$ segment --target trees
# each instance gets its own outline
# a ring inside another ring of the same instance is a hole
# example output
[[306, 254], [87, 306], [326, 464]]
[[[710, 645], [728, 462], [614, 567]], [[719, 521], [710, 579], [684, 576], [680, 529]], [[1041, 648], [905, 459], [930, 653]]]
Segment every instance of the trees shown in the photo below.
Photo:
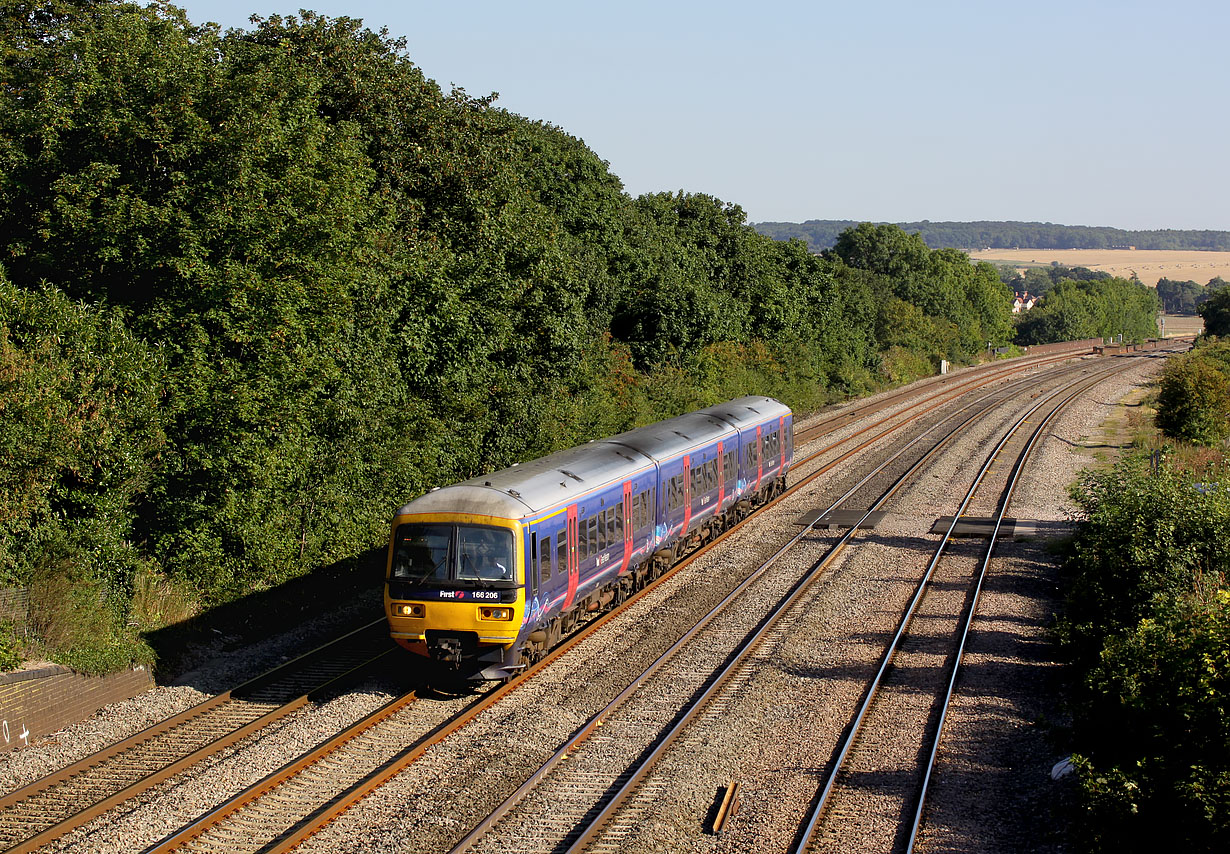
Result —
[[1157, 298], [1153, 291], [1139, 282], [1120, 279], [1102, 278], [1079, 282], [1063, 279], [1030, 310], [1019, 316], [1016, 341], [1022, 345], [1038, 344], [1100, 336], [1108, 339], [1122, 334], [1125, 341], [1140, 341], [1157, 335]]
[[1198, 307], [1197, 311], [1204, 320], [1205, 332], [1210, 335], [1223, 336], [1230, 335], [1230, 288], [1220, 288], [1205, 302]]
[[1190, 476], [1164, 462], [1154, 468], [1136, 458], [1085, 477], [1077, 496], [1083, 516], [1067, 565], [1075, 578], [1058, 632], [1075, 674], [1072, 689], [1073, 729], [1084, 819], [1074, 825], [1084, 849], [1098, 851], [1148, 851], [1176, 842], [1185, 850], [1222, 850], [1225, 846], [1230, 819], [1224, 784], [1230, 772], [1230, 719], [1224, 699], [1230, 687], [1230, 593], [1224, 581], [1230, 566], [1230, 501], [1225, 490], [1196, 490]]
[[1168, 361], [1160, 382], [1157, 417], [1158, 427], [1168, 436], [1203, 445], [1214, 445], [1230, 436], [1230, 366], [1230, 348], [1223, 345], [1213, 350], [1203, 348]]
[[[841, 233], [830, 255], [848, 266], [867, 271], [881, 278], [888, 291], [903, 303], [918, 307], [924, 314], [941, 322], [927, 335], [940, 358], [954, 359], [980, 352], [990, 342], [999, 345], [1007, 342], [1011, 329], [1010, 310], [1011, 294], [994, 267], [988, 264], [972, 265], [965, 254], [953, 249], [929, 250], [918, 234], [907, 234], [895, 226], [875, 226], [865, 223]], [[879, 327], [884, 331], [905, 321], [882, 318]], [[888, 333], [894, 341], [900, 337], [897, 333]]]

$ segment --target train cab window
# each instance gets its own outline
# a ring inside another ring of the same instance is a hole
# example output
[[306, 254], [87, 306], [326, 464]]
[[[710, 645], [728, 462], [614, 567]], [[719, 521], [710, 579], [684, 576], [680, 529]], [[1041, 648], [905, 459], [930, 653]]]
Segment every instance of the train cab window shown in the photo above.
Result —
[[396, 534], [391, 577], [412, 579], [418, 582], [445, 581], [450, 576], [449, 556], [454, 526], [429, 524], [400, 525]]
[[561, 531], [558, 535], [557, 543], [556, 564], [558, 571], [562, 574], [566, 574], [568, 569], [567, 556], [567, 537], [565, 531]]
[[457, 579], [509, 580], [513, 578], [512, 544], [509, 532], [489, 528], [458, 526], [458, 550], [459, 558]]
[[551, 538], [547, 536], [542, 538], [539, 542], [538, 555], [539, 553], [539, 575], [541, 582], [545, 583], [551, 576]]

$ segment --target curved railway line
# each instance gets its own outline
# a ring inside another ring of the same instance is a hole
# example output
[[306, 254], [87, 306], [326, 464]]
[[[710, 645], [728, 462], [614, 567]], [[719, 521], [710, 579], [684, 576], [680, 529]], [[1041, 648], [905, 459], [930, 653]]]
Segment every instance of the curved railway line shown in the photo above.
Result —
[[[717, 696], [742, 683], [761, 639], [774, 631], [787, 631], [800, 617], [790, 609], [858, 531], [852, 526], [820, 559], [782, 558], [801, 544], [813, 550], [828, 539], [815, 529], [823, 514], [768, 559], [732, 578], [725, 603], [714, 606], [668, 651], [657, 653], [656, 674], [649, 672], [605, 696], [591, 684], [562, 692], [585, 700], [567, 714], [576, 720], [571, 737], [558, 746], [514, 794], [505, 798], [505, 811], [458, 825], [456, 850], [518, 850], [509, 839], [536, 840], [524, 850], [539, 850], [543, 838], [519, 831], [492, 836], [498, 828], [552, 827], [556, 849], [573, 851], [605, 838], [595, 851], [619, 845], [621, 827], [652, 802], [653, 778], [651, 771], [617, 770], [597, 783], [577, 779], [582, 755], [628, 760], [630, 751], [653, 758], [671, 748], [679, 733], [661, 741], [670, 724], [680, 732], [730, 701]], [[540, 676], [582, 657], [584, 644], [667, 582], [741, 531], [739, 525], [686, 557], [664, 576], [614, 611], [598, 615], [521, 678], [464, 702], [462, 712], [417, 702], [415, 690], [404, 693], [147, 850], [289, 851], [479, 718], [500, 716], [499, 705], [518, 692], [544, 691]], [[380, 620], [378, 641], [370, 640], [371, 626], [346, 638], [347, 655], [313, 653], [0, 799], [0, 842], [14, 851], [32, 851], [304, 706], [346, 678], [354, 678], [382, 654], [392, 654]], [[824, 447], [796, 456], [791, 488], [764, 508], [776, 507], [866, 449], [896, 441], [899, 450], [829, 504], [829, 511], [846, 506], [860, 492], [878, 492], [880, 504], [953, 437], [953, 427], [921, 457], [910, 456], [956, 407], [967, 425], [1037, 381], [1038, 370], [1069, 361], [1062, 373], [1089, 374], [1088, 362], [1071, 363], [1072, 353], [1007, 365], [992, 365], [933, 382], [927, 393], [899, 392], [796, 426], [796, 449], [825, 437], [835, 437]], [[561, 801], [535, 788], [546, 779], [570, 793], [580, 817], [528, 818], [519, 805]], [[853, 421], [885, 413], [868, 426], [850, 430]], [[90, 781], [107, 767], [112, 780], [101, 786]], [[617, 712], [624, 703], [640, 703], [635, 712]], [[1099, 359], [1107, 374], [1115, 366]], [[527, 759], [509, 764], [528, 768]], [[526, 745], [527, 758], [539, 748]], [[816, 815], [828, 813], [822, 801]]]

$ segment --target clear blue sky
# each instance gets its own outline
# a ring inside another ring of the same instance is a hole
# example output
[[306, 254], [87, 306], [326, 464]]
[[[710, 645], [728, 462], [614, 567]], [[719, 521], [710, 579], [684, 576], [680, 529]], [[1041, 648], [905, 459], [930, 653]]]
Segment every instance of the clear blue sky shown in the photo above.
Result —
[[1138, 229], [1189, 228], [1230, 229], [1230, 5], [1225, 0], [968, 2], [851, 2], [622, 0], [618, 2], [477, 0], [423, 2], [236, 0], [178, 2], [195, 22], [247, 28], [249, 14], [293, 13], [303, 6], [331, 16], [348, 15], [407, 39], [409, 57], [445, 90], [456, 84], [473, 96], [499, 92], [498, 106], [552, 123], [586, 142], [634, 194], [663, 190], [702, 192], [741, 205], [751, 221], [826, 219], [902, 221], [1032, 220]]

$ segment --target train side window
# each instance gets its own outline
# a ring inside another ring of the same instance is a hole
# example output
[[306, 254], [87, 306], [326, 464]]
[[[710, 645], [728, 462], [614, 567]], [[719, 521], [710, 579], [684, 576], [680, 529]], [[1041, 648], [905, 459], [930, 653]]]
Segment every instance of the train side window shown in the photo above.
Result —
[[707, 485], [707, 490], [711, 491], [717, 488], [719, 484], [718, 461], [716, 457], [710, 462], [707, 467], [708, 480]]
[[566, 574], [568, 569], [567, 558], [567, 540], [566, 531], [561, 530], [558, 536], [557, 542], [556, 563], [557, 570], [562, 574]]
[[617, 515], [615, 507], [607, 510], [606, 527], [606, 539], [609, 546], [614, 546], [618, 541], [616, 535], [616, 519]]
[[598, 520], [597, 516], [591, 516], [588, 520], [588, 530], [589, 552], [590, 556], [596, 556], [600, 549], [598, 543]]
[[551, 540], [550, 536], [544, 536], [540, 542], [539, 547], [539, 576], [542, 583], [544, 583], [551, 577]]
[[631, 508], [632, 518], [632, 524], [633, 530], [637, 530], [642, 527], [641, 520], [641, 495], [639, 493], [632, 495], [632, 504]]
[[588, 558], [589, 554], [588, 525], [590, 519], [581, 519], [578, 523], [578, 564]]
[[611, 511], [607, 510], [596, 514], [597, 544], [596, 552], [600, 552], [606, 548], [608, 543], [606, 520], [607, 514]]
[[624, 502], [620, 501], [616, 506], [615, 521], [615, 525], [616, 541], [623, 543], [624, 537]]

